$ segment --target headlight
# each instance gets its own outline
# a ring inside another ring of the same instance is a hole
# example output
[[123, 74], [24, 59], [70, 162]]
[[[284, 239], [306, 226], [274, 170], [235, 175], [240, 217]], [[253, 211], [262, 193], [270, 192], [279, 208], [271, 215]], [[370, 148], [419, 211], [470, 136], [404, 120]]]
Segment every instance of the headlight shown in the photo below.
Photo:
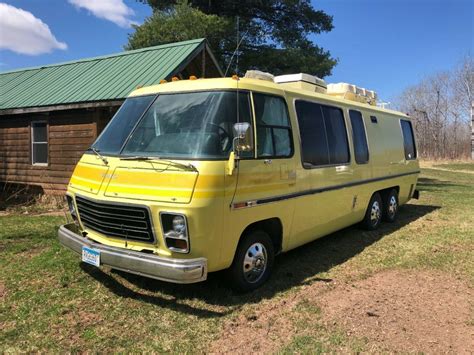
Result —
[[185, 218], [182, 216], [175, 216], [173, 219], [172, 223], [173, 225], [173, 229], [176, 233], [181, 234], [185, 234], [186, 230], [186, 225]]
[[170, 250], [181, 253], [189, 253], [189, 240], [187, 224], [186, 217], [180, 214], [166, 213], [160, 213], [161, 224], [162, 226], [162, 230], [166, 245]]

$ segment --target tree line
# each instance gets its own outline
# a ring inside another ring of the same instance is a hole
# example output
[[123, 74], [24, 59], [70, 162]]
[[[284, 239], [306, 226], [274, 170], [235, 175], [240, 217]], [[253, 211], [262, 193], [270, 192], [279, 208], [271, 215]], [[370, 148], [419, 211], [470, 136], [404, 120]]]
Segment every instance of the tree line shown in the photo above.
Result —
[[473, 101], [474, 79], [474, 58], [470, 55], [463, 58], [455, 68], [449, 71], [436, 73], [426, 78], [419, 83], [406, 89], [398, 98], [397, 109], [410, 115], [413, 123], [420, 157], [430, 159], [466, 159], [471, 157], [471, 118]]

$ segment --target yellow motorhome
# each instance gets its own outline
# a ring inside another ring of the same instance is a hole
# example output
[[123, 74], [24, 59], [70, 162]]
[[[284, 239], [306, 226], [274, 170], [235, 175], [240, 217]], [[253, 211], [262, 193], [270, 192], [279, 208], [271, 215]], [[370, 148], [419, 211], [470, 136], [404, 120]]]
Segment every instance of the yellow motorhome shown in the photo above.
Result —
[[404, 114], [375, 106], [376, 93], [347, 84], [327, 85], [320, 79], [304, 74], [288, 75], [277, 77], [254, 72], [243, 77], [175, 81], [138, 89], [132, 92], [111, 121], [77, 165], [68, 187], [67, 200], [74, 223], [61, 226], [58, 233], [60, 242], [82, 256], [82, 261], [98, 266], [103, 265], [156, 279], [178, 283], [191, 283], [205, 280], [209, 272], [227, 269], [233, 287], [245, 291], [255, 289], [265, 282], [271, 274], [275, 255], [292, 249], [358, 222], [367, 229], [376, 229], [383, 221], [394, 222], [400, 205], [417, 196], [416, 186], [419, 170], [415, 141], [410, 119]]

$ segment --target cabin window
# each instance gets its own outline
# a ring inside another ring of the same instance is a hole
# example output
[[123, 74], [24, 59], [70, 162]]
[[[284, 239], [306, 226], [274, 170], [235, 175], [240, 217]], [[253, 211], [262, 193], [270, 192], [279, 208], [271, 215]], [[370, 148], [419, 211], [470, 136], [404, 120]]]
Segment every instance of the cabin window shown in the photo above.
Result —
[[411, 121], [402, 120], [400, 121], [404, 143], [405, 159], [410, 160], [416, 159], [416, 149], [414, 136]]
[[304, 101], [297, 101], [295, 105], [298, 119], [302, 148], [302, 157], [304, 166], [307, 167], [329, 165], [335, 165], [348, 163], [350, 159], [347, 135], [343, 114], [341, 109], [337, 108]]
[[257, 132], [257, 156], [260, 158], [267, 158], [290, 157], [293, 153], [292, 135], [287, 106], [285, 100], [280, 97], [260, 94], [253, 94]]
[[323, 110], [324, 120], [326, 128], [326, 133], [328, 141], [330, 164], [343, 164], [348, 163], [350, 159], [349, 152], [349, 148], [344, 118], [342, 110], [336, 107], [322, 106]]
[[48, 165], [48, 141], [47, 122], [31, 122], [31, 139], [32, 145], [31, 149], [32, 155], [32, 165]]
[[355, 159], [357, 164], [364, 164], [368, 162], [369, 158], [369, 153], [367, 139], [364, 124], [363, 118], [361, 112], [353, 110], [350, 110], [349, 113], [351, 122], [352, 130], [352, 135], [354, 147]]

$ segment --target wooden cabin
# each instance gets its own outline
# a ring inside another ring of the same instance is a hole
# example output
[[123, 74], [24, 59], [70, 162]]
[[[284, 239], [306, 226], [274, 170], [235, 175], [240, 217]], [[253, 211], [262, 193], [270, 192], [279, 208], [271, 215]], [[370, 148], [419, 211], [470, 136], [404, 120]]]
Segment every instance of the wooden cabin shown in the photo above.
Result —
[[120, 106], [129, 93], [138, 86], [148, 86], [173, 77], [188, 78], [191, 74], [200, 77], [218, 77], [223, 75], [204, 38], [190, 41], [168, 44], [99, 57], [39, 67], [0, 73], [0, 183], [4, 188], [7, 184], [34, 186], [42, 192], [50, 194], [63, 194], [76, 164], [85, 150], [90, 146]]

